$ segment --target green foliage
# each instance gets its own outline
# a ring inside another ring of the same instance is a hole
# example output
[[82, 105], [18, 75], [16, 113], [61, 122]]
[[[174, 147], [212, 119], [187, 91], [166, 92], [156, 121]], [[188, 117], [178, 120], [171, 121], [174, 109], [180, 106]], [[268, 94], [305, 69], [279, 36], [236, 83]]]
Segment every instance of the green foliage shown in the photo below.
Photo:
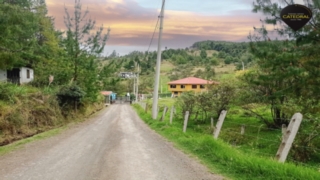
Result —
[[206, 59], [207, 58], [207, 54], [205, 50], [203, 48], [200, 53], [200, 57], [203, 59]]
[[[82, 12], [82, 6], [80, 0], [76, 0], [74, 10], [74, 16], [70, 15], [67, 9], [65, 9], [66, 15], [65, 20], [65, 24], [67, 29], [66, 33], [66, 37], [64, 40], [64, 45], [66, 53], [66, 59], [71, 66], [69, 67], [72, 73], [72, 78], [73, 82], [77, 84], [85, 90], [86, 94], [86, 98], [90, 101], [96, 101], [97, 96], [100, 89], [99, 84], [99, 79], [98, 58], [103, 51], [105, 45], [109, 34], [109, 29], [107, 34], [103, 34], [103, 28], [101, 27], [92, 35], [92, 31], [96, 29], [95, 25], [95, 21], [86, 18], [88, 11]], [[106, 75], [106, 67], [104, 67], [102, 75]], [[99, 78], [106, 78], [104, 76]]]
[[227, 54], [233, 57], [239, 57], [248, 50], [247, 49], [248, 44], [243, 42], [241, 43], [230, 42], [212, 41], [203, 41], [201, 42], [197, 42], [192, 45], [193, 48], [201, 49], [202, 50], [214, 50], [219, 51], [219, 58], [225, 58], [225, 54]]
[[[256, 96], [261, 98], [244, 98], [257, 102], [267, 103], [271, 105], [271, 112], [273, 119], [273, 124], [268, 125], [278, 127], [286, 123], [291, 114], [288, 114], [285, 109], [289, 102], [294, 102], [302, 107], [302, 113], [306, 114], [317, 109], [318, 103], [313, 102], [313, 109], [306, 103], [299, 100], [300, 98], [307, 99], [313, 99], [320, 96], [318, 85], [315, 85], [320, 82], [319, 63], [319, 54], [317, 50], [320, 44], [320, 38], [313, 34], [319, 32], [317, 22], [319, 22], [319, 8], [314, 1], [309, 1], [305, 3], [314, 11], [314, 19], [302, 29], [296, 32], [292, 31], [288, 26], [281, 26], [276, 31], [281, 35], [288, 35], [295, 39], [291, 41], [287, 40], [283, 41], [275, 40], [272, 41], [269, 37], [269, 33], [264, 24], [262, 26], [262, 28], [256, 28], [256, 35], [249, 35], [251, 53], [255, 56], [257, 63], [257, 68], [247, 73], [245, 80], [250, 86], [248, 90], [252, 96]], [[283, 4], [279, 1], [272, 5], [266, 0], [257, 0], [254, 4], [254, 12], [263, 12], [266, 16], [263, 23], [268, 24], [280, 24], [279, 14]], [[263, 120], [267, 123], [269, 121]]]
[[224, 61], [225, 64], [231, 64], [233, 61], [232, 57], [228, 56], [227, 56]]
[[0, 82], [0, 101], [9, 102], [13, 104], [20, 100], [19, 99], [19, 98], [26, 97], [28, 94], [37, 92], [36, 91], [36, 89], [28, 86], [21, 86], [14, 84], [8, 83], [4, 83]]
[[81, 100], [85, 95], [85, 92], [78, 86], [74, 84], [71, 85], [66, 85], [60, 88], [59, 92], [57, 92], [57, 96], [59, 101], [59, 105], [62, 107], [70, 106], [74, 106], [76, 104], [74, 103], [79, 104]]
[[162, 122], [153, 120], [150, 114], [146, 114], [139, 105], [134, 105], [140, 117], [153, 129], [174, 143], [179, 148], [195, 156], [201, 160], [201, 162], [208, 166], [212, 172], [221, 174], [232, 179], [260, 179], [260, 178], [273, 180], [276, 179], [319, 179], [320, 177], [319, 173], [312, 169], [289, 163], [279, 163], [272, 159], [262, 157], [252, 154], [242, 152], [219, 140], [214, 140], [211, 135], [205, 135], [202, 133], [197, 132], [197, 128], [188, 128], [187, 133], [183, 133], [181, 129], [181, 123], [174, 119], [173, 124], [169, 126], [167, 125], [167, 121]]
[[0, 6], [0, 60], [0, 69], [10, 69], [14, 67], [27, 65], [33, 62], [36, 57], [34, 53], [36, 42], [36, 37], [35, 35], [39, 28], [36, 22], [38, 19], [36, 15], [30, 11], [23, 9], [31, 6], [28, 4], [22, 3], [22, 0], [21, 3], [1, 3]]
[[183, 117], [185, 112], [189, 110], [189, 116], [193, 118], [195, 121], [204, 122], [214, 116], [217, 118], [222, 110], [228, 110], [234, 101], [237, 93], [237, 81], [228, 79], [228, 81], [223, 81], [218, 85], [208, 85], [208, 91], [197, 94], [193, 92], [185, 92], [177, 99], [176, 106], [181, 110], [182, 114], [180, 117], [181, 119]]

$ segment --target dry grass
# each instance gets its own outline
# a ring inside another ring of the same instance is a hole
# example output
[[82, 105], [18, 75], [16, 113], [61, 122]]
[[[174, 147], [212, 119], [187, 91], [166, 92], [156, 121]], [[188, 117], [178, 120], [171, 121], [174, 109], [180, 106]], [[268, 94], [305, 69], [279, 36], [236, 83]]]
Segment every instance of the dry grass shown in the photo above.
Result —
[[18, 140], [33, 136], [42, 132], [59, 127], [73, 121], [77, 121], [82, 120], [93, 112], [102, 107], [102, 105], [89, 103], [91, 105], [82, 105], [77, 112], [69, 111], [64, 113], [68, 115], [63, 117], [62, 112], [56, 99], [55, 93], [49, 94], [44, 94], [42, 90], [27, 86], [18, 86], [7, 83], [0, 83], [0, 95], [1, 93], [0, 102], [0, 146], [8, 144]]
[[175, 67], [171, 62], [167, 61], [162, 61], [161, 66], [160, 72], [163, 76], [164, 75], [170, 71]]
[[[207, 55], [208, 57], [212, 57], [212, 56], [215, 52], [217, 54], [220, 52], [213, 50], [206, 50]], [[195, 50], [192, 54], [189, 50], [188, 53], [190, 55], [192, 55], [195, 56], [193, 55], [200, 56], [200, 52], [202, 52], [200, 50], [196, 50], [196, 52]]]
[[222, 64], [224, 65], [220, 65], [217, 67], [215, 67], [215, 72], [219, 74], [220, 73], [226, 73], [231, 74], [235, 73], [236, 66], [234, 64], [230, 64], [226, 65]]

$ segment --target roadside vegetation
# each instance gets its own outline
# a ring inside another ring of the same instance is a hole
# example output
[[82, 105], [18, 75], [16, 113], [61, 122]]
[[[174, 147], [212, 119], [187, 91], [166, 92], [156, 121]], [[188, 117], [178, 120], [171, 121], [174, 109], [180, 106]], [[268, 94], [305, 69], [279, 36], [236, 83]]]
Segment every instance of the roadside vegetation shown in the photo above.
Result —
[[[289, 28], [280, 24], [279, 13], [282, 7], [286, 5], [281, 1], [277, 1], [273, 4], [266, 0], [256, 0], [252, 11], [264, 13], [267, 19], [261, 20], [261, 27], [254, 27], [255, 31], [248, 36], [249, 43], [236, 43], [209, 41], [197, 42], [190, 48], [182, 50], [164, 50], [164, 59], [175, 66], [166, 72], [170, 80], [174, 80], [190, 76], [216, 80], [221, 83], [217, 86], [209, 87], [208, 92], [199, 94], [191, 92], [184, 93], [179, 98], [169, 99], [159, 99], [160, 112], [157, 120], [151, 120], [150, 112], [144, 114], [140, 107], [135, 106], [141, 117], [153, 128], [181, 148], [195, 155], [210, 167], [235, 179], [319, 179], [320, 144], [319, 127], [320, 104], [318, 100], [320, 95], [319, 86], [319, 57], [320, 35], [319, 26], [320, 16], [319, 12], [320, 6], [319, 2], [314, 0], [306, 1], [305, 5], [313, 9], [314, 19], [300, 30], [295, 33]], [[299, 111], [303, 116], [303, 120], [285, 164], [278, 163], [275, 157], [282, 139], [282, 127], [288, 125], [292, 116]], [[228, 111], [218, 142], [212, 139], [211, 117], [216, 121], [222, 109]], [[165, 106], [169, 107], [173, 106], [177, 107], [174, 122], [171, 126], [168, 121], [169, 113], [167, 113], [165, 122], [158, 122]], [[189, 121], [187, 133], [182, 134], [182, 125], [186, 110], [189, 111]], [[271, 31], [279, 33], [280, 39], [272, 39], [271, 33], [268, 29], [269, 25], [279, 25], [278, 29]], [[236, 67], [226, 73], [221, 68], [230, 66]], [[151, 110], [151, 100], [147, 100], [148, 106]]]
[[74, 9], [65, 9], [65, 19], [66, 31], [62, 32], [55, 29], [53, 17], [48, 16], [46, 4], [44, 0], [29, 0], [17, 1], [5, 0], [0, 2], [0, 12], [2, 16], [0, 36], [0, 69], [4, 71], [27, 66], [34, 70], [34, 80], [28, 84], [14, 84], [10, 82], [0, 82], [0, 146], [6, 145], [20, 139], [33, 136], [39, 133], [63, 126], [71, 122], [81, 121], [89, 115], [102, 108], [104, 104], [104, 97], [100, 95], [100, 91], [104, 90], [115, 82], [113, 78], [114, 74], [121, 64], [121, 61], [116, 60], [111, 57], [105, 57], [101, 56], [102, 53], [109, 36], [109, 30], [105, 31], [103, 27], [98, 28], [93, 20], [87, 17], [89, 12], [82, 9], [80, 0], [76, 0]]
[[[250, 42], [238, 42], [208, 41], [196, 42], [186, 49], [165, 49], [163, 55], [159, 92], [161, 98], [159, 103], [161, 115], [164, 106], [175, 106], [177, 111], [172, 125], [168, 124], [168, 113], [165, 122], [151, 121], [151, 115], [135, 105], [142, 119], [158, 132], [186, 151], [195, 155], [215, 171], [236, 179], [319, 179], [320, 143], [319, 135], [320, 127], [319, 115], [320, 53], [320, 26], [319, 1], [315, 0], [306, 0], [306, 5], [313, 9], [314, 19], [303, 28], [296, 32], [281, 24], [278, 17], [283, 1], [276, 1], [271, 5], [269, 0], [255, 0], [253, 11], [263, 13], [268, 18], [263, 20], [260, 28], [254, 26], [255, 32], [248, 36]], [[48, 16], [45, 1], [41, 0], [9, 1], [5, 0], [0, 3], [0, 12], [4, 15], [0, 33], [0, 69], [7, 70], [24, 66], [32, 66], [35, 73], [35, 80], [27, 85], [16, 85], [9, 83], [0, 83], [0, 145], [5, 145], [26, 137], [30, 137], [42, 132], [61, 127], [71, 122], [79, 121], [103, 107], [104, 97], [98, 93], [102, 90], [114, 91], [119, 96], [132, 92], [134, 79], [120, 79], [118, 72], [139, 72], [139, 93], [149, 95], [153, 92], [154, 74], [157, 52], [140, 52], [136, 51], [121, 57], [114, 51], [105, 58], [102, 53], [109, 36], [109, 31], [95, 26], [95, 21], [87, 19], [86, 23], [80, 23], [80, 19], [84, 18], [89, 12], [82, 10], [80, 1], [76, 0], [74, 10], [65, 9], [66, 17], [65, 22], [66, 32], [55, 30], [53, 18]], [[219, 81], [220, 85], [209, 87], [209, 92], [200, 94], [186, 93], [176, 99], [168, 99], [171, 93], [167, 89], [167, 82], [190, 76]], [[275, 162], [274, 157], [281, 140], [281, 127], [288, 124], [291, 117], [296, 112], [303, 113], [304, 119], [288, 158], [288, 163], [282, 164]], [[222, 129], [219, 142], [212, 139], [211, 117], [216, 121], [222, 109], [228, 111], [227, 117]], [[185, 111], [191, 112], [187, 133], [182, 134], [182, 124]], [[275, 31], [282, 38], [272, 39], [268, 29], [270, 25], [280, 27]], [[239, 134], [243, 124], [246, 128], [244, 135]], [[151, 100], [146, 101], [150, 110]]]
[[[175, 146], [190, 154], [198, 159], [207, 166], [214, 173], [222, 174], [226, 177], [233, 179], [268, 179], [272, 180], [277, 179], [306, 179], [315, 180], [320, 178], [320, 174], [317, 170], [297, 165], [293, 163], [279, 163], [272, 158], [255, 154], [250, 151], [245, 151], [243, 149], [237, 148], [229, 144], [222, 140], [214, 140], [210, 132], [211, 130], [209, 125], [200, 125], [192, 120], [189, 125], [186, 133], [182, 133], [182, 120], [178, 118], [173, 119], [173, 124], [169, 124], [169, 119], [168, 112], [164, 121], [153, 120], [150, 111], [147, 113], [137, 104], [134, 105], [139, 115], [145, 122], [147, 124], [158, 133], [174, 143]], [[227, 132], [229, 127], [225, 124], [222, 131]], [[223, 134], [220, 136], [224, 136], [227, 134]], [[248, 119], [245, 120], [248, 124]], [[248, 150], [252, 147], [247, 147]]]

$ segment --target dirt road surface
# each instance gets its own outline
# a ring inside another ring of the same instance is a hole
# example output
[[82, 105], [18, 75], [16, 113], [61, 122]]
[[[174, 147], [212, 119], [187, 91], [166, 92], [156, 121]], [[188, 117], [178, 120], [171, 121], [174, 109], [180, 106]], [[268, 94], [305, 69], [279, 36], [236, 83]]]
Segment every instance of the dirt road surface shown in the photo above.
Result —
[[151, 130], [142, 122], [134, 111], [129, 105], [121, 104], [115, 104], [103, 110], [87, 121], [69, 129], [59, 135], [46, 139], [27, 144], [25, 147], [0, 157], [0, 179], [3, 180], [210, 180], [223, 179], [222, 177], [211, 173], [201, 164], [177, 150], [168, 142]]

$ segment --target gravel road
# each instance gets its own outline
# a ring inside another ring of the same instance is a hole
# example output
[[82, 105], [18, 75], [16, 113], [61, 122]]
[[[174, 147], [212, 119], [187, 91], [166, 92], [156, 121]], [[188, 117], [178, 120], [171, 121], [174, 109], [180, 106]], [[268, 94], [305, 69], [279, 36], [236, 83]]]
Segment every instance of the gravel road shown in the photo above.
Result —
[[147, 127], [139, 118], [132, 108], [126, 104], [114, 104], [95, 115], [87, 121], [78, 125], [72, 127], [58, 135], [47, 139], [29, 143], [20, 149], [0, 157], [0, 179], [3, 180], [210, 180], [223, 179], [221, 176], [215, 175], [209, 172], [207, 168], [200, 164], [195, 160], [177, 150], [168, 142]]

